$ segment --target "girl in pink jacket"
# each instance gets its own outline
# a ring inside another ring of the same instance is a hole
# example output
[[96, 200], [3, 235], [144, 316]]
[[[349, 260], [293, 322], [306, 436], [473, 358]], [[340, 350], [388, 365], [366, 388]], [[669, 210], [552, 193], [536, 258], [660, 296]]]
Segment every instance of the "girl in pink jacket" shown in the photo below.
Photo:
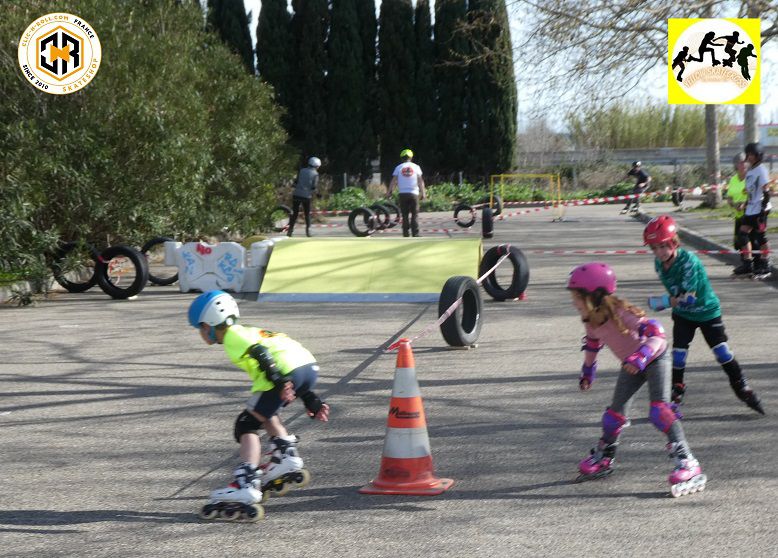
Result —
[[648, 384], [650, 399], [649, 419], [653, 425], [668, 436], [667, 451], [676, 464], [668, 479], [673, 498], [699, 491], [704, 489], [706, 480], [699, 463], [693, 456], [685, 438], [679, 415], [670, 404], [671, 374], [670, 360], [666, 353], [667, 344], [663, 327], [658, 321], [646, 318], [642, 310], [615, 296], [616, 278], [612, 269], [605, 263], [591, 262], [575, 268], [570, 274], [567, 287], [571, 292], [573, 304], [580, 314], [586, 330], [582, 349], [585, 354], [579, 384], [581, 390], [589, 390], [594, 381], [597, 367], [597, 354], [606, 344], [622, 363], [611, 404], [602, 417], [602, 435], [596, 447], [591, 450], [591, 455], [580, 462], [578, 482], [602, 477], [611, 474], [617, 445], [622, 429], [629, 425], [629, 412], [636, 393], [644, 383]]

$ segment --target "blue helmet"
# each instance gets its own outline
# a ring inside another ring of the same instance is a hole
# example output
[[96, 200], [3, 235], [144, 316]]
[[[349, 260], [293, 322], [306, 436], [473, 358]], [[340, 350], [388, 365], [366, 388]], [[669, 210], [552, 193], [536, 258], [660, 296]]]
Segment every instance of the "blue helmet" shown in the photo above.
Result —
[[216, 326], [228, 322], [231, 326], [240, 315], [237, 304], [231, 295], [221, 290], [215, 290], [206, 292], [198, 296], [191, 304], [188, 311], [188, 319], [191, 326], [199, 329], [201, 323], [205, 323], [212, 326]]

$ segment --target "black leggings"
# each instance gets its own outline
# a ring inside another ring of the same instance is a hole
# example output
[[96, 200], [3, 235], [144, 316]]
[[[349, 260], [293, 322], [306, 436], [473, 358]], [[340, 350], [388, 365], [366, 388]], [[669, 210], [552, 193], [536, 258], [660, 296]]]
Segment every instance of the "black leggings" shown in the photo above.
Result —
[[[727, 375], [733, 388], [742, 384], [743, 376], [741, 368], [726, 344], [728, 340], [723, 322], [721, 317], [701, 322], [692, 321], [673, 313], [673, 384], [684, 383], [684, 376], [687, 351], [695, 335], [696, 329], [700, 329], [707, 344], [712, 349], [717, 360]], [[725, 362], [720, 362], [726, 359], [719, 355], [730, 354], [732, 358]]]
[[306, 229], [310, 228], [310, 215], [311, 199], [295, 196], [293, 196], [293, 202], [292, 215], [289, 224], [289, 233], [292, 232], [296, 223], [301, 205], [303, 207]]

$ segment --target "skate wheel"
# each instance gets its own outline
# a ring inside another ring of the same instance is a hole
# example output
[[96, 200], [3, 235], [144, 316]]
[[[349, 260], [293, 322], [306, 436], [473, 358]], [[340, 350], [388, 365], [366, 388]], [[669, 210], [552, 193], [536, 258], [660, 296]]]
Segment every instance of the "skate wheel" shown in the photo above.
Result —
[[265, 514], [264, 509], [261, 505], [251, 505], [247, 507], [244, 513], [244, 520], [248, 522], [255, 522], [260, 520], [264, 518]]
[[219, 516], [219, 510], [209, 505], [205, 505], [198, 514], [198, 517], [205, 520], [213, 520]]
[[238, 520], [241, 516], [241, 510], [237, 509], [229, 508], [230, 509], [225, 509], [220, 512], [220, 517], [227, 521], [231, 521]]
[[277, 496], [283, 496], [287, 494], [290, 490], [291, 488], [289, 484], [285, 483], [284, 483], [275, 492], [276, 497]]
[[298, 487], [305, 487], [310, 483], [311, 477], [310, 472], [306, 469], [302, 469], [298, 474], [295, 479], [295, 485]]
[[260, 502], [264, 504], [265, 503], [269, 500], [271, 493], [269, 490], [263, 490], [262, 495]]

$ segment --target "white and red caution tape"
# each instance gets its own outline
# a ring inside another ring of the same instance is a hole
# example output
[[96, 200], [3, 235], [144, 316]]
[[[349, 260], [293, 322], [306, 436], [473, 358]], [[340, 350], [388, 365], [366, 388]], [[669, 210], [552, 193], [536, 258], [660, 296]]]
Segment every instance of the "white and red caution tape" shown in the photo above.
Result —
[[[428, 325], [418, 334], [406, 341], [410, 344], [417, 340], [427, 336], [435, 329], [440, 327], [456, 310], [462, 303], [464, 297], [460, 297], [447, 308], [435, 322]], [[505, 244], [506, 249], [506, 253], [498, 259], [494, 266], [487, 271], [475, 281], [479, 286], [488, 276], [496, 270], [499, 265], [509, 257], [510, 253], [509, 249], [510, 245]], [[389, 352], [399, 347], [400, 343], [399, 340], [387, 347], [385, 352]]]
[[[623, 249], [609, 250], [583, 249], [579, 250], [524, 250], [525, 253], [539, 255], [648, 255], [653, 254], [651, 250], [645, 249], [625, 250]], [[687, 250], [687, 252], [705, 255], [738, 255], [744, 253], [736, 250]], [[760, 251], [755, 250], [750, 253], [757, 254], [769, 254], [770, 250]]]

